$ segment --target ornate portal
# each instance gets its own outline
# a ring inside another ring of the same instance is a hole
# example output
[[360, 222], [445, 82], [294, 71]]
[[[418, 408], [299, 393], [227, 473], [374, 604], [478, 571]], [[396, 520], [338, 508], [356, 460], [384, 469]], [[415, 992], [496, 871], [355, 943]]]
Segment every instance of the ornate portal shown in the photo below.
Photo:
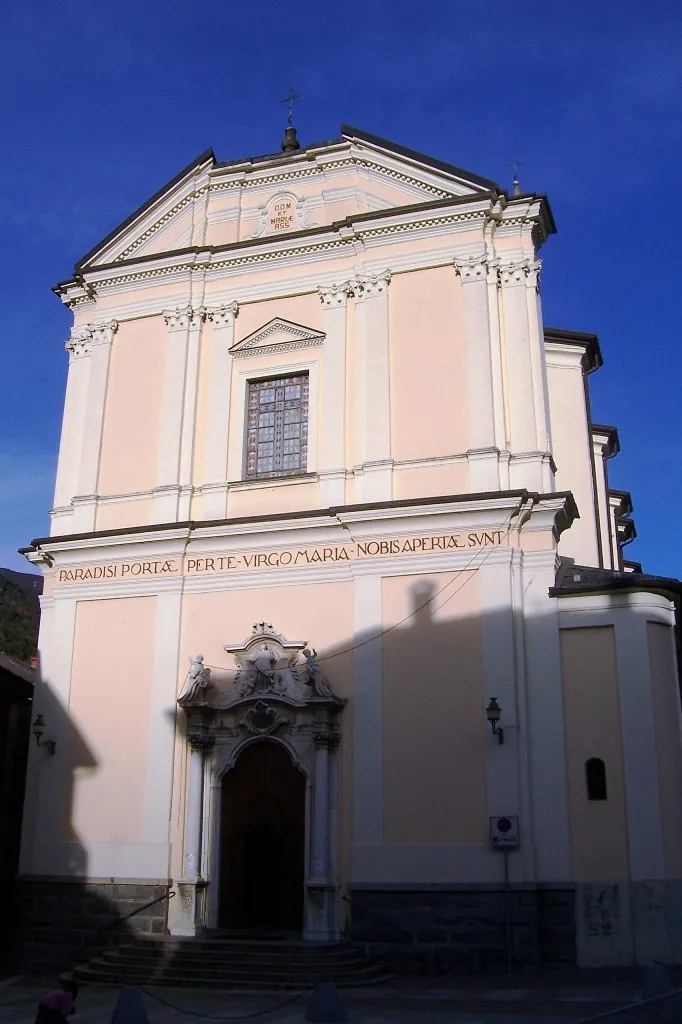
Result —
[[221, 888], [242, 883], [225, 870], [227, 852], [221, 848], [221, 837], [230, 834], [231, 823], [220, 818], [230, 813], [221, 797], [224, 781], [244, 751], [255, 743], [275, 743], [287, 753], [293, 767], [305, 777], [305, 799], [302, 883], [300, 894], [304, 938], [327, 942], [339, 938], [337, 851], [330, 838], [337, 834], [336, 820], [337, 762], [340, 740], [339, 717], [347, 701], [334, 693], [315, 648], [302, 641], [288, 640], [267, 622], [257, 622], [244, 642], [223, 648], [235, 659], [234, 669], [209, 669], [200, 654], [192, 659], [178, 704], [187, 714], [187, 738], [191, 748], [184, 850], [185, 877], [175, 881], [185, 895], [178, 905], [182, 917], [170, 927], [174, 934], [196, 934], [204, 928], [221, 926], [221, 908], [227, 902]]

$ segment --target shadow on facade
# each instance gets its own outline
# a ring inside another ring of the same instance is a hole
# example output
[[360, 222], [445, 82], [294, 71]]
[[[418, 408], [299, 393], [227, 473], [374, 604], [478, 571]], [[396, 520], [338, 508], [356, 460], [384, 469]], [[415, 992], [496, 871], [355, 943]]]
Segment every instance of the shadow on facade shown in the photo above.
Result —
[[[91, 877], [87, 853], [73, 825], [74, 781], [77, 775], [96, 770], [100, 766], [80, 731], [53, 692], [49, 680], [44, 679], [36, 689], [35, 710], [42, 713], [45, 721], [45, 738], [56, 738], [56, 751], [52, 756], [46, 747], [31, 750], [26, 789], [23, 838], [24, 850], [17, 882], [19, 926], [10, 949], [11, 965], [20, 970], [58, 972], [69, 971], [114, 943], [138, 932], [164, 932], [165, 910], [163, 904], [150, 908], [129, 921], [121, 922], [126, 915], [167, 891], [167, 886]], [[49, 834], [60, 838], [54, 846], [47, 847], [33, 841], [33, 833], [48, 824]]]
[[[489, 807], [486, 779], [493, 788], [500, 778], [515, 772], [520, 717], [525, 721], [532, 692], [526, 685], [523, 709], [515, 706], [520, 625], [503, 606], [500, 617], [466, 613], [465, 602], [451, 599], [459, 584], [439, 592], [440, 584], [418, 578], [410, 590], [410, 605], [404, 609], [404, 577], [385, 580], [384, 605], [390, 623], [406, 620], [377, 639], [375, 631], [353, 636], [319, 654], [320, 667], [337, 695], [350, 697], [341, 719], [339, 779], [339, 837], [341, 878], [355, 880], [339, 890], [344, 937], [389, 960], [396, 970], [432, 969], [445, 972], [462, 965], [505, 965], [509, 941], [514, 963], [575, 962], [575, 888], [563, 878], [540, 886], [530, 882], [533, 852], [524, 852], [522, 819], [520, 849], [509, 854], [510, 882], [504, 885], [504, 855], [489, 850]], [[48, 681], [42, 683], [36, 703], [59, 740], [54, 758], [41, 749], [31, 762], [26, 802], [35, 801], [40, 778], [39, 816], [63, 823], [56, 831], [68, 841], [68, 879], [57, 870], [34, 875], [25, 862], [20, 880], [22, 931], [19, 960], [29, 968], [67, 969], [123, 938], [167, 933], [168, 905], [165, 899], [116, 928], [110, 927], [127, 914], [168, 893], [169, 885], [160, 880], [91, 878], [85, 849], [74, 829], [72, 812], [74, 776], [100, 767], [86, 741], [53, 694]], [[371, 749], [379, 750], [385, 777], [379, 783], [383, 851], [353, 832], [358, 820], [352, 809], [351, 790], [376, 789], [377, 778], [362, 773], [372, 764]], [[381, 734], [365, 732], [358, 750], [354, 721], [354, 676], [371, 682], [373, 664], [383, 680]], [[263, 591], [263, 617], [281, 629], [283, 588]], [[499, 746], [484, 715], [489, 697], [500, 700], [506, 742]], [[492, 643], [500, 675], [495, 693], [480, 676]], [[295, 631], [315, 644], [314, 627], [302, 620]], [[523, 792], [523, 780], [506, 779], [506, 793]], [[222, 870], [211, 864], [209, 883], [216, 886]], [[519, 813], [519, 807], [503, 804], [491, 813]], [[558, 651], [555, 616], [546, 623]], [[448, 858], [468, 857], [466, 872]], [[24, 838], [36, 851], [41, 871], [40, 847], [33, 847], [28, 828]], [[563, 731], [558, 720], [556, 742], [563, 749]], [[175, 716], [175, 707], [159, 712]]]

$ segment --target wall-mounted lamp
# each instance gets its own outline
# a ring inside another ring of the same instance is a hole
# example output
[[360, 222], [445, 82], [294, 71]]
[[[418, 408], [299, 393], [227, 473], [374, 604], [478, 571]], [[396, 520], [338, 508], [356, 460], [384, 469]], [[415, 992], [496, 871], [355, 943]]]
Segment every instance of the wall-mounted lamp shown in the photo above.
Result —
[[37, 746], [46, 746], [51, 756], [54, 755], [56, 748], [56, 742], [53, 740], [41, 740], [45, 730], [44, 718], [42, 714], [38, 714], [33, 723], [32, 730], [36, 740]]
[[498, 725], [501, 715], [501, 709], [496, 698], [492, 697], [486, 709], [486, 719], [490, 722], [493, 735], [497, 735], [500, 744], [504, 743], [504, 733], [503, 728]]

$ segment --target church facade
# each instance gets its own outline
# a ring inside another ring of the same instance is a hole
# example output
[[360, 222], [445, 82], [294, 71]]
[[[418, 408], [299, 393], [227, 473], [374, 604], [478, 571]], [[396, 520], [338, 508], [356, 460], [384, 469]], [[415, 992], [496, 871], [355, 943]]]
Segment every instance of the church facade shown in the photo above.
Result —
[[[539, 250], [555, 229], [549, 203], [346, 126], [338, 139], [301, 149], [289, 128], [281, 154], [222, 163], [206, 151], [81, 260], [56, 292], [74, 315], [51, 533], [24, 550], [44, 574], [37, 711], [48, 740], [31, 748], [21, 863], [26, 929], [35, 949], [88, 943], [87, 900], [119, 913], [163, 895], [149, 929], [187, 937], [215, 929], [297, 934], [322, 943], [349, 936], [371, 946], [496, 952], [509, 940], [517, 961], [574, 960], [583, 964], [682, 962], [682, 753], [677, 655], [677, 581], [646, 575], [623, 554], [634, 533], [630, 496], [609, 487], [607, 462], [619, 451], [617, 430], [591, 422], [588, 379], [603, 363], [596, 336], [543, 325]], [[44, 929], [45, 906], [60, 907], [61, 931]]]

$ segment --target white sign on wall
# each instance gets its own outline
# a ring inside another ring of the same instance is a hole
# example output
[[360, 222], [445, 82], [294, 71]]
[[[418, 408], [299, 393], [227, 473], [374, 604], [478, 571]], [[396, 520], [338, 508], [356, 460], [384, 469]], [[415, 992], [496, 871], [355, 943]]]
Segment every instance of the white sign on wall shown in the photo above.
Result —
[[517, 847], [519, 843], [518, 816], [513, 815], [507, 816], [490, 817], [490, 841], [492, 847], [503, 849]]

